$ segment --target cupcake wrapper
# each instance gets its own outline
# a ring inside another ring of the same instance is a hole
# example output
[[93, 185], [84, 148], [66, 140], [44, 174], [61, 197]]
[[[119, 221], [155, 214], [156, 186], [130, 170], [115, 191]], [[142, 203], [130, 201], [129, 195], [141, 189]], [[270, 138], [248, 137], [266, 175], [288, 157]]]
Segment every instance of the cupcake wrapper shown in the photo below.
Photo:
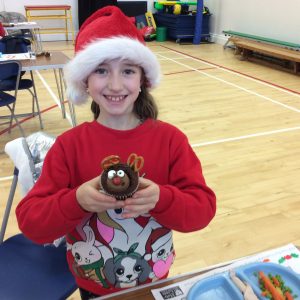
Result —
[[133, 191], [130, 193], [129, 193], [122, 195], [117, 195], [110, 193], [104, 189], [100, 181], [101, 190], [99, 191], [102, 192], [117, 199], [118, 200], [126, 200], [128, 198], [132, 197], [134, 193], [138, 190], [139, 184], [138, 182], [138, 184], [134, 191]]

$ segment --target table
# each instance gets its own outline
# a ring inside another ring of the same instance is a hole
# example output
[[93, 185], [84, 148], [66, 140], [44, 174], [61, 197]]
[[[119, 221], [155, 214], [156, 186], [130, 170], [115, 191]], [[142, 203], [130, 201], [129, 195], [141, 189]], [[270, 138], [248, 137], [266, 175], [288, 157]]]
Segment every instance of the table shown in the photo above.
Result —
[[[21, 60], [22, 67], [22, 71], [29, 71], [33, 80], [33, 71], [44, 70], [53, 70], [54, 72], [57, 87], [58, 91], [60, 104], [62, 111], [63, 118], [67, 117], [66, 116], [64, 101], [64, 91], [66, 87], [63, 74], [63, 68], [66, 63], [70, 60], [68, 56], [61, 52], [51, 52], [51, 57], [41, 56], [37, 56], [36, 59], [25, 60]], [[68, 100], [69, 109], [71, 118], [72, 126], [76, 126], [76, 122], [75, 109], [73, 104]], [[56, 74], [58, 70], [58, 75]], [[35, 90], [35, 85], [33, 87]]]
[[43, 51], [42, 43], [41, 39], [40, 32], [41, 27], [35, 22], [20, 22], [18, 23], [13, 23], [3, 24], [4, 29], [9, 33], [10, 31], [21, 30], [30, 30], [32, 34], [33, 45], [34, 47], [34, 51], [38, 53]]
[[[189, 292], [183, 287], [188, 283], [182, 284], [182, 282], [195, 276], [194, 280], [198, 281], [197, 276], [202, 274], [202, 280], [204, 275], [211, 276], [214, 274], [220, 274], [228, 271], [233, 268], [235, 268], [254, 262], [261, 262], [268, 261], [274, 263], [280, 264], [283, 266], [290, 267], [300, 274], [299, 260], [300, 256], [299, 247], [292, 244], [288, 244], [283, 246], [261, 252], [255, 253], [251, 255], [238, 258], [233, 260], [220, 263], [216, 265], [209, 266], [205, 268], [188, 273], [182, 274], [160, 281], [143, 285], [126, 290], [106, 296], [95, 298], [95, 300], [111, 299], [114, 300], [153, 300], [154, 296], [152, 295], [151, 290], [156, 289], [161, 289], [165, 287], [165, 291], [170, 289], [169, 285], [175, 284], [183, 289], [183, 293]], [[185, 299], [186, 294], [180, 296]]]
[[209, 270], [204, 270], [206, 271], [197, 271], [192, 273], [184, 274], [180, 275], [176, 277], [172, 277], [164, 280], [158, 281], [160, 282], [146, 284], [137, 288], [133, 288], [129, 291], [125, 291], [119, 294], [119, 295], [115, 293], [110, 296], [102, 297], [94, 299], [101, 300], [99, 299], [126, 300], [153, 300], [154, 298], [151, 292], [152, 289], [160, 288], [164, 286], [170, 285], [174, 283], [182, 281], [187, 279], [201, 274]]

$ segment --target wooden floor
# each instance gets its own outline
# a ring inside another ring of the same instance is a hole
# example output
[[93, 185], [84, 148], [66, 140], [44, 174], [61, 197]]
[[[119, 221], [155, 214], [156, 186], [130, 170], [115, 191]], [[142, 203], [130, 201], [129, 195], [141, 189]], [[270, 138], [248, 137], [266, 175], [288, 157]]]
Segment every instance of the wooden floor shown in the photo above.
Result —
[[[189, 234], [175, 233], [175, 246], [177, 256], [170, 275], [182, 273], [290, 243], [300, 245], [300, 93], [299, 76], [238, 59], [231, 48], [225, 49], [220, 45], [210, 44], [196, 45], [180, 45], [173, 42], [156, 43], [151, 41], [148, 46], [155, 52], [162, 65], [163, 78], [161, 86], [153, 92], [160, 109], [160, 118], [176, 125], [186, 133], [194, 149], [201, 161], [207, 182], [216, 192], [218, 208], [216, 217], [205, 230]], [[35, 76], [41, 108], [46, 111], [42, 114], [46, 132], [56, 135], [72, 127], [67, 119], [62, 119], [60, 111], [55, 102], [55, 83], [53, 73], [42, 71]], [[13, 167], [12, 163], [3, 151], [6, 142], [21, 136], [16, 127], [10, 134], [1, 132], [6, 128], [0, 126], [0, 191], [0, 219], [2, 219], [6, 199], [8, 194]], [[72, 58], [73, 48], [72, 43], [60, 42], [53, 42], [44, 44], [44, 49], [48, 51], [60, 50]], [[19, 94], [17, 109], [20, 113], [30, 108], [30, 98], [25, 91]], [[76, 109], [78, 123], [93, 119], [88, 105]], [[39, 121], [35, 118], [22, 123], [27, 135], [39, 130]], [[13, 208], [9, 222], [6, 238], [19, 232]], [[18, 203], [21, 197], [17, 191], [14, 204]], [[77, 291], [70, 299], [76, 300], [80, 298]], [[5, 112], [1, 107], [0, 114]]]

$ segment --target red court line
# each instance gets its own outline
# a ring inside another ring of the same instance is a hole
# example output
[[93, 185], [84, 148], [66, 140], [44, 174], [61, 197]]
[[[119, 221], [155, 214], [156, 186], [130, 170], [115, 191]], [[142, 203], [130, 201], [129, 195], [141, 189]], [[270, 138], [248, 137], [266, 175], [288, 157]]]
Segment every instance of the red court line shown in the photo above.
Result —
[[[239, 74], [249, 78], [255, 79], [255, 80], [266, 83], [270, 85], [290, 92], [295, 94], [300, 95], [300, 92], [284, 87], [268, 81], [247, 74], [215, 63], [199, 58], [171, 48], [166, 46], [158, 45], [151, 45], [157, 47], [161, 47], [181, 54], [194, 59], [200, 61], [207, 63], [219, 68], [231, 71], [231, 72]], [[164, 74], [165, 76], [176, 74], [195, 71], [195, 70], [188, 70], [186, 71], [182, 71]], [[43, 113], [54, 108], [58, 106], [57, 104], [52, 106], [41, 111], [41, 113]], [[35, 116], [31, 116], [23, 119], [18, 122], [22, 123], [34, 117]], [[201, 68], [195, 69], [198, 70], [205, 70], [214, 69], [211, 67], [207, 67], [209, 68]], [[1, 135], [8, 131], [9, 128], [7, 128], [1, 131], [0, 130], [0, 135]], [[13, 128], [17, 126], [15, 123], [11, 128]]]
[[219, 68], [231, 71], [231, 72], [242, 75], [249, 78], [254, 79], [261, 82], [266, 83], [272, 86], [288, 91], [295, 94], [300, 95], [300, 92], [293, 90], [265, 80], [247, 74], [230, 68], [214, 63], [197, 57], [187, 54], [181, 51], [176, 50], [169, 47], [160, 45], [162, 47], [167, 49], [184, 55], [190, 57], [199, 61], [205, 62]]
[[[36, 116], [30, 116], [25, 118], [24, 118], [20, 120], [19, 119], [19, 123], [21, 123], [21, 124], [35, 117]], [[40, 111], [41, 113], [41, 114], [50, 110], [58, 106], [57, 104], [54, 105]], [[0, 130], [0, 135], [1, 135], [9, 131], [9, 128], [7, 128], [5, 129], [1, 131]], [[17, 125], [18, 124], [13, 124], [15, 125], [12, 125], [11, 129], [16, 127]]]

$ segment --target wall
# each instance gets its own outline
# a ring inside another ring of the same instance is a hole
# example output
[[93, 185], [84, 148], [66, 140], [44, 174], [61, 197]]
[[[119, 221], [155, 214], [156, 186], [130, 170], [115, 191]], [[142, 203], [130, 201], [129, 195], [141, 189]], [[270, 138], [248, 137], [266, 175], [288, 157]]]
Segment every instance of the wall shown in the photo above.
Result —
[[[210, 30], [213, 40], [218, 43], [224, 44], [227, 39], [222, 33], [223, 30], [232, 30], [281, 40], [300, 44], [300, 20], [299, 16], [300, 8], [300, 1], [298, 0], [243, 0], [204, 0], [204, 5], [208, 6], [212, 14], [210, 22]], [[38, 0], [0, 0], [0, 10], [13, 11], [20, 12], [25, 14], [24, 5], [32, 5], [44, 3], [44, 1]], [[52, 0], [48, 0], [46, 4], [66, 4], [72, 6], [72, 13], [74, 21], [75, 30], [78, 30], [77, 11], [77, 0]], [[43, 35], [43, 40], [63, 39], [64, 35]], [[148, 0], [148, 10], [153, 9], [153, 0]]]
[[223, 30], [230, 30], [267, 37], [284, 41], [300, 44], [300, 17], [299, 19], [300, 4], [300, 0], [250, 0], [204, 0], [205, 5], [208, 6], [213, 14], [210, 25], [213, 38], [219, 43], [223, 43], [227, 40], [222, 33]]

